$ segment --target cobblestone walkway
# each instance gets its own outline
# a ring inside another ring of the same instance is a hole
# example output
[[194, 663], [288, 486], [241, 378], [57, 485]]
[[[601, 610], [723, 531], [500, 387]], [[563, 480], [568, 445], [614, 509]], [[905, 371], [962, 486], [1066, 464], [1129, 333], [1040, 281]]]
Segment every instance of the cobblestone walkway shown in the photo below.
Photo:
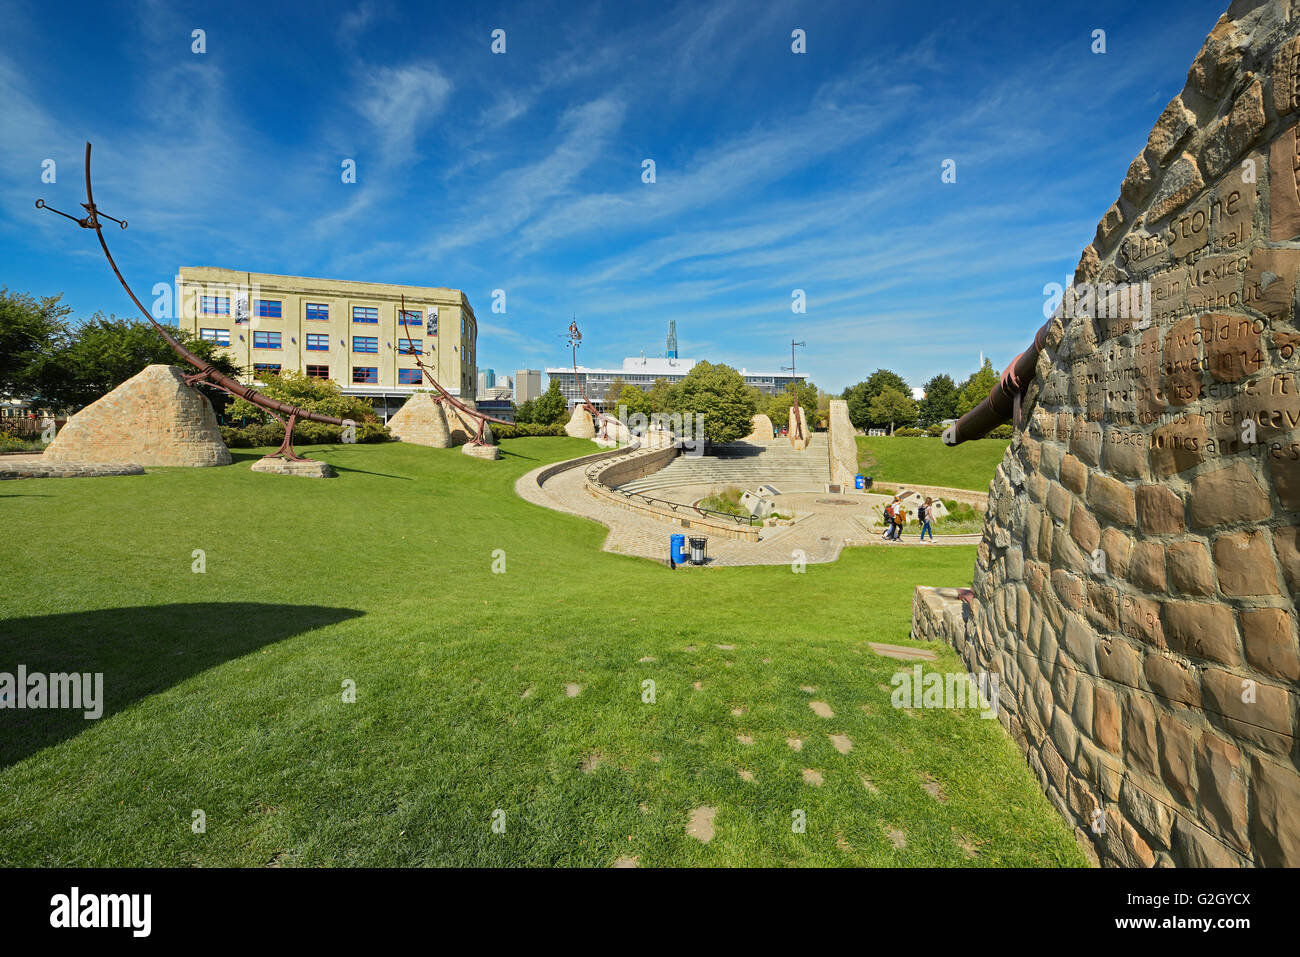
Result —
[[[763, 527], [759, 542], [747, 542], [704, 533], [708, 540], [709, 566], [767, 565], [791, 565], [802, 551], [806, 564], [835, 562], [844, 546], [873, 545], [896, 547], [924, 547], [912, 536], [894, 546], [880, 539], [880, 533], [855, 517], [825, 512], [814, 514], [790, 526]], [[537, 477], [544, 467], [527, 472], [516, 482], [516, 492], [527, 501], [550, 509], [593, 519], [610, 529], [602, 550], [651, 559], [666, 563], [670, 536], [675, 533], [691, 534], [691, 530], [600, 501], [586, 492], [584, 470], [578, 467], [562, 471], [539, 487]], [[936, 545], [969, 545], [979, 543], [979, 534], [942, 536]]]

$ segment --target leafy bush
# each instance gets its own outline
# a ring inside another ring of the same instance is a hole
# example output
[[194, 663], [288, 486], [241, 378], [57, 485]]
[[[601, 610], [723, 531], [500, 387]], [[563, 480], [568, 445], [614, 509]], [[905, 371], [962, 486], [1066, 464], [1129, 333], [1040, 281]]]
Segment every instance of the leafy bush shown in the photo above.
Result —
[[496, 440], [526, 437], [536, 437], [565, 436], [565, 423], [560, 423], [545, 425], [531, 422], [523, 423], [518, 422], [513, 425], [505, 426], [494, 423], [489, 424]]
[[7, 432], [0, 432], [0, 452], [29, 451], [40, 451], [43, 447], [41, 443], [35, 442]]
[[1013, 438], [1013, 428], [1011, 423], [1005, 423], [996, 427], [987, 434], [986, 438], [997, 439], [1009, 439]]
[[893, 435], [899, 437], [920, 437], [924, 436], [928, 433], [920, 428], [910, 427], [902, 427], [896, 429]]
[[[228, 448], [249, 448], [278, 446], [284, 438], [284, 426], [277, 421], [265, 424], [254, 424], [239, 428], [224, 426], [220, 430], [224, 441]], [[309, 421], [295, 422], [294, 437], [295, 442], [305, 444], [342, 444], [342, 427]], [[392, 437], [386, 426], [376, 422], [363, 422], [356, 426], [356, 442], [361, 443], [374, 443], [391, 441]]]
[[[295, 370], [287, 370], [278, 375], [267, 375], [260, 392], [270, 398], [285, 402], [304, 410], [343, 419], [350, 419], [360, 424], [378, 422], [369, 399], [344, 395], [339, 385], [332, 380], [311, 377]], [[265, 410], [243, 399], [235, 399], [224, 413], [230, 418], [265, 423], [274, 421]]]
[[934, 437], [941, 437], [945, 429], [944, 425], [936, 423], [929, 426], [926, 431], [929, 436]]
[[703, 508], [736, 516], [747, 517], [751, 514], [749, 510], [739, 503], [743, 493], [739, 489], [731, 485], [720, 492], [699, 500], [698, 505]]

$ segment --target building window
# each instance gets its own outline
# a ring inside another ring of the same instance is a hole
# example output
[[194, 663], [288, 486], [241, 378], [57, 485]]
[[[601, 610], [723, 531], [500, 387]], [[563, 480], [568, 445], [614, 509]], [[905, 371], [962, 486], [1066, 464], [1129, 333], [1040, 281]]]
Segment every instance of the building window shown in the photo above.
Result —
[[398, 317], [399, 326], [405, 325], [418, 326], [422, 326], [422, 316], [420, 310], [399, 310]]
[[274, 300], [254, 300], [254, 311], [256, 316], [260, 318], [282, 318], [282, 302]]
[[378, 353], [378, 341], [377, 337], [354, 336], [352, 342], [352, 351], [358, 353]]
[[377, 367], [354, 367], [352, 371], [352, 379], [353, 383], [367, 383], [378, 384], [378, 371]]
[[408, 355], [422, 354], [422, 339], [411, 339], [399, 338], [398, 343], [398, 350], [399, 354]]
[[418, 385], [422, 384], [422, 371], [419, 369], [398, 369], [398, 383], [404, 385]]
[[306, 373], [307, 377], [326, 379], [329, 378], [329, 365], [312, 365], [310, 364], [306, 366]]
[[353, 307], [352, 314], [353, 322], [360, 323], [369, 323], [373, 324], [378, 322], [378, 307], [359, 307]]
[[282, 333], [278, 332], [260, 331], [254, 331], [253, 336], [253, 347], [256, 349], [271, 349], [278, 350], [282, 348]]
[[254, 363], [254, 370], [255, 378], [262, 378], [269, 375], [279, 375], [282, 367], [280, 363]]
[[428, 335], [435, 338], [438, 334], [438, 311], [436, 307], [428, 310]]
[[308, 333], [306, 336], [306, 351], [329, 351], [329, 338], [328, 334], [322, 334]]
[[202, 328], [200, 331], [200, 336], [202, 340], [213, 342], [221, 346], [230, 346], [229, 330], [213, 328]]
[[223, 316], [229, 316], [229, 297], [204, 296], [200, 298], [200, 311], [202, 315]]
[[467, 321], [462, 315], [461, 324], [461, 333], [462, 341], [465, 339], [467, 330]]
[[305, 308], [305, 319], [312, 321], [329, 321], [329, 306], [326, 304], [314, 303], [306, 303]]

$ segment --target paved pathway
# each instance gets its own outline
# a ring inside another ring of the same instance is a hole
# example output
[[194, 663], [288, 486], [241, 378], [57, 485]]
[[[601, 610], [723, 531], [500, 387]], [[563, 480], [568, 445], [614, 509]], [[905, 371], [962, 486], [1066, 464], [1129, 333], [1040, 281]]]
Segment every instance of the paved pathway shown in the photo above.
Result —
[[[805, 564], [835, 562], [845, 545], [889, 545], [862, 518], [829, 512], [816, 513], [790, 526], [762, 527], [759, 542], [740, 541], [704, 533], [708, 539], [709, 566], [766, 565], [790, 565], [796, 558], [795, 551], [802, 551]], [[601, 501], [586, 492], [584, 469], [575, 467], [561, 472], [539, 487], [536, 477], [548, 465], [526, 473], [516, 483], [516, 493], [526, 500], [549, 509], [590, 518], [610, 529], [602, 550], [666, 562], [670, 535], [691, 532], [676, 525]], [[970, 545], [979, 543], [980, 534], [941, 536], [936, 545]], [[913, 536], [892, 547], [923, 547]]]

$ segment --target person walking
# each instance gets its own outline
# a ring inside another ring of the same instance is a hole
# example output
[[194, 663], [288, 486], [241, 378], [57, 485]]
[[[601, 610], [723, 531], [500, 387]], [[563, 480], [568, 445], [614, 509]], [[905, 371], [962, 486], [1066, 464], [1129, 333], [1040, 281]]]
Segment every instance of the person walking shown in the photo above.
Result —
[[930, 537], [930, 543], [933, 544], [934, 540], [934, 534], [932, 529], [933, 511], [933, 498], [927, 497], [924, 503], [918, 511], [918, 517], [921, 523], [921, 529], [920, 540], [923, 544], [926, 540], [926, 534], [928, 533]]
[[891, 521], [891, 540], [898, 543], [901, 539], [902, 529], [906, 519], [906, 512], [900, 496], [896, 495], [892, 504]]

